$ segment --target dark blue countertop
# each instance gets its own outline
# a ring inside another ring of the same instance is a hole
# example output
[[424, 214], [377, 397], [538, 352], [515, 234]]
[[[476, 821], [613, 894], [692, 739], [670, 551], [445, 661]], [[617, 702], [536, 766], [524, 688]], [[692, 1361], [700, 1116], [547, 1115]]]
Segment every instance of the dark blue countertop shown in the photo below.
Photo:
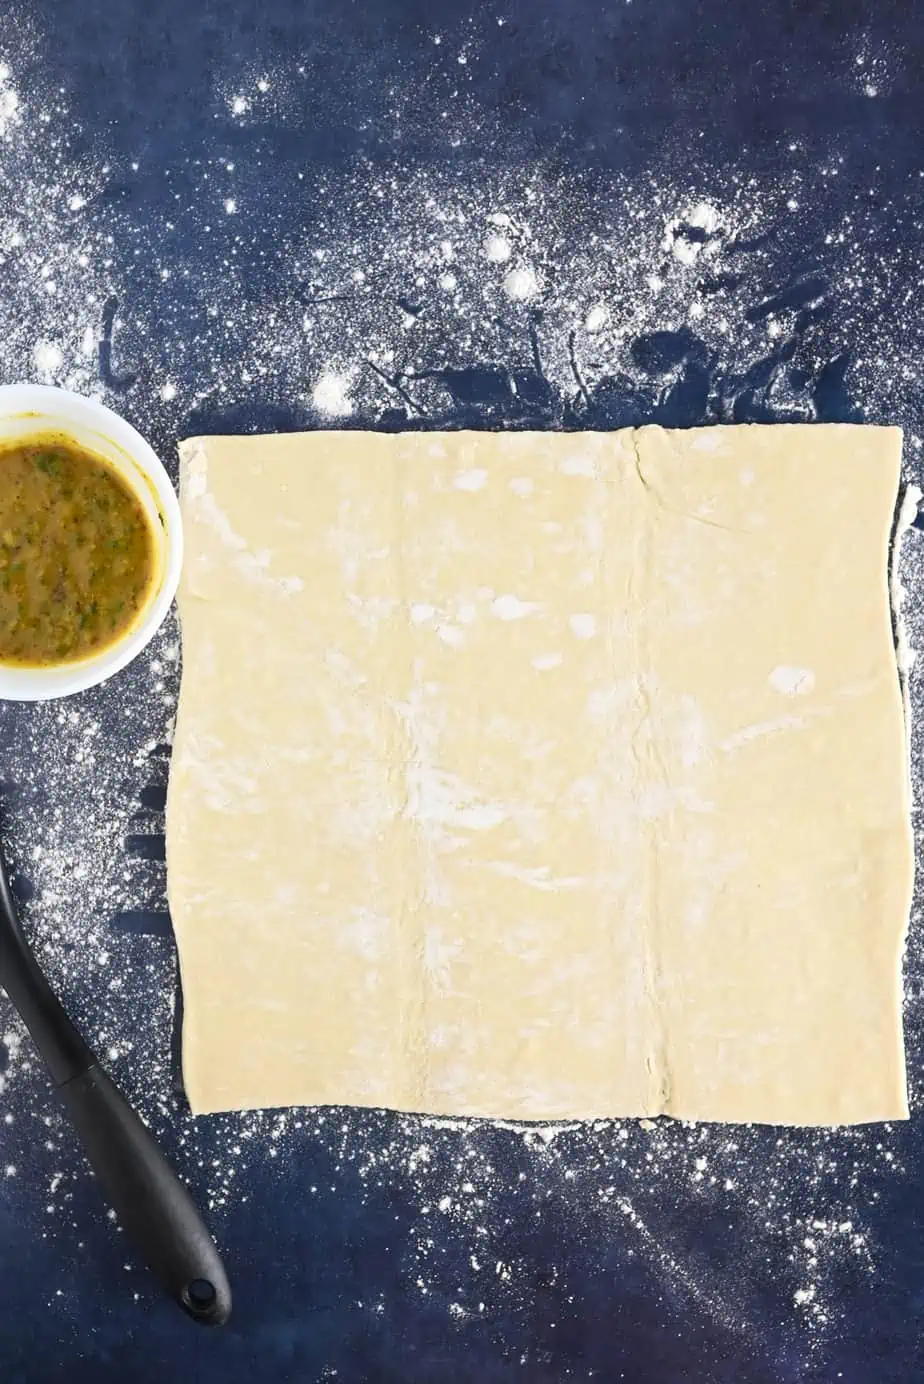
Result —
[[[139, 426], [173, 469], [180, 435], [327, 426], [611, 428], [620, 424], [862, 419], [903, 424], [908, 480], [920, 480], [924, 18], [900, 4], [633, 0], [610, 5], [509, 0], [490, 5], [213, 0], [124, 0], [119, 4], [10, 0], [0, 15], [0, 383], [28, 377], [96, 393]], [[163, 804], [178, 671], [174, 623], [112, 684], [60, 706], [0, 706], [0, 777], [25, 924], [68, 1006], [158, 1133], [207, 1212], [235, 1281], [235, 1317], [222, 1332], [200, 1333], [158, 1295], [108, 1219], [9, 1005], [0, 999], [0, 1372], [7, 1384], [123, 1380], [416, 1382], [446, 1384], [594, 1379], [610, 1384], [904, 1384], [924, 1373], [918, 1313], [924, 1306], [921, 937], [917, 897], [906, 964], [906, 1025], [913, 1114], [908, 1124], [837, 1132], [621, 1123], [529, 1130], [345, 1110], [268, 1112], [192, 1120], [183, 1104], [174, 1052], [174, 956], [163, 892]], [[924, 620], [917, 531], [903, 559], [912, 639]]]

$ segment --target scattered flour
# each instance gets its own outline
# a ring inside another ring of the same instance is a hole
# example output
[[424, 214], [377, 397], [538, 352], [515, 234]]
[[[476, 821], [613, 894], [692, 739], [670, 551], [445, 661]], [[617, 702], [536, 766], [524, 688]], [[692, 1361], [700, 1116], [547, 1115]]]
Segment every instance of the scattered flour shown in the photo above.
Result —
[[[299, 231], [263, 201], [275, 295], [255, 297], [249, 275], [253, 167], [224, 153], [206, 159], [196, 191], [181, 191], [170, 209], [102, 198], [110, 185], [143, 177], [135, 161], [113, 164], [105, 147], [74, 159], [75, 124], [64, 92], [20, 86], [14, 44], [0, 54], [0, 273], [5, 305], [0, 381], [34, 376], [105, 399], [149, 434], [169, 459], [179, 432], [218, 426], [241, 405], [273, 403], [295, 423], [609, 427], [656, 417], [675, 422], [824, 418], [850, 400], [870, 418], [906, 427], [908, 477], [920, 472], [919, 331], [924, 305], [912, 236], [887, 257], [876, 246], [877, 209], [859, 185], [846, 206], [838, 153], [760, 184], [733, 168], [704, 180], [666, 162], [637, 183], [618, 174], [579, 176], [551, 165], [464, 172], [383, 162], [317, 169], [311, 211]], [[644, 1261], [668, 1294], [692, 1300], [726, 1329], [762, 1343], [768, 1356], [809, 1359], [840, 1325], [839, 1289], [846, 1273], [876, 1279], [882, 1263], [875, 1211], [887, 1188], [906, 1177], [901, 1128], [801, 1131], [622, 1121], [530, 1128], [337, 1111], [259, 1112], [195, 1122], [176, 1105], [172, 1056], [174, 961], [164, 909], [163, 791], [178, 682], [177, 629], [168, 625], [148, 652], [109, 686], [58, 706], [0, 707], [8, 851], [30, 894], [22, 913], [41, 960], [72, 1013], [156, 1130], [176, 1133], [180, 1164], [218, 1219], [245, 1198], [248, 1171], [309, 1156], [355, 1198], [401, 1195], [414, 1207], [403, 1250], [406, 1281], [461, 1328], [531, 1290], [535, 1268], [508, 1234], [512, 1221], [543, 1217]], [[37, 1214], [29, 1188], [44, 1187], [43, 1233], [74, 1236], [73, 1189], [87, 1177], [18, 1020], [0, 1000], [0, 1163], [18, 1216]], [[296, 59], [289, 71], [229, 75], [206, 115], [236, 131], [268, 116], [296, 119], [300, 76]], [[924, 996], [921, 894], [916, 895], [906, 970], [906, 1014], [913, 1102], [920, 1107]], [[923, 535], [912, 528], [901, 553], [910, 643], [924, 643]], [[881, 60], [860, 51], [854, 80], [872, 100], [886, 88]], [[923, 717], [912, 720], [913, 772], [920, 802]], [[912, 200], [893, 209], [896, 225], [918, 215]], [[813, 245], [794, 281], [793, 246]], [[574, 615], [574, 636], [592, 637], [588, 616]], [[779, 1295], [779, 1323], [768, 1325], [764, 1304]], [[499, 618], [527, 614], [511, 594]], [[536, 665], [551, 672], [563, 659], [552, 649]], [[530, 493], [526, 476], [510, 482], [514, 494]], [[293, 193], [305, 172], [291, 166]]]
[[17, 91], [11, 83], [11, 74], [9, 66], [4, 62], [0, 62], [0, 139], [7, 137], [10, 132], [19, 122], [19, 96]]
[[540, 282], [535, 272], [529, 265], [520, 265], [510, 271], [504, 278], [504, 289], [509, 298], [518, 302], [527, 302], [537, 297], [540, 291]]
[[512, 253], [512, 246], [506, 237], [493, 232], [486, 237], [484, 245], [485, 256], [489, 262], [498, 264], [507, 262], [510, 258]]
[[322, 415], [332, 418], [348, 417], [353, 411], [353, 404], [349, 393], [351, 378], [349, 374], [339, 374], [326, 370], [318, 379], [311, 392], [312, 402]]

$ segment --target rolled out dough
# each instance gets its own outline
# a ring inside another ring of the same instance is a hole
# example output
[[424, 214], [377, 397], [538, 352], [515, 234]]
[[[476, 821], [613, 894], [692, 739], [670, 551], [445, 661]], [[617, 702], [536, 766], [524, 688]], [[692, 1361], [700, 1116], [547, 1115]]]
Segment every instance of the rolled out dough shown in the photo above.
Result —
[[905, 729], [890, 617], [887, 558], [902, 446], [899, 430], [851, 426], [746, 426], [669, 432], [653, 427], [602, 434], [314, 434], [189, 440], [182, 445], [182, 502], [188, 551], [180, 598], [184, 668], [168, 805], [169, 898], [182, 962], [185, 1084], [194, 1111], [309, 1103], [349, 1103], [446, 1114], [538, 1119], [667, 1113], [697, 1119], [826, 1125], [906, 1116], [899, 970], [913, 871]]

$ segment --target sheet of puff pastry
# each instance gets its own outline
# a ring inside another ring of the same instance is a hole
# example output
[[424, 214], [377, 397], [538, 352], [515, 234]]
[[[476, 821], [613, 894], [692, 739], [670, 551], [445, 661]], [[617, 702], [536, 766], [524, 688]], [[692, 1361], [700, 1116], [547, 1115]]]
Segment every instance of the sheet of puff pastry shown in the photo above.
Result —
[[187, 559], [180, 594], [184, 670], [168, 802], [168, 889], [184, 990], [183, 1075], [194, 1112], [323, 1102], [531, 1120], [665, 1114], [701, 1120], [826, 1124], [901, 1118], [907, 1114], [901, 1021], [901, 958], [913, 877], [906, 734], [890, 611], [887, 555], [899, 480], [901, 432], [883, 427], [795, 425], [566, 434], [371, 434], [348, 431], [186, 441], [180, 450]]

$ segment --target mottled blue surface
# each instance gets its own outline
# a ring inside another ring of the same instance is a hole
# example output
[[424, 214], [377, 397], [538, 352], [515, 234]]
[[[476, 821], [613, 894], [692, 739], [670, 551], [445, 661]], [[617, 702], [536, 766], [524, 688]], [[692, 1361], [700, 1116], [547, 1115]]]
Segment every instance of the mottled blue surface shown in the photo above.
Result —
[[[60, 87], [82, 132], [66, 156], [75, 165], [103, 140], [112, 168], [89, 213], [112, 227], [121, 314], [145, 302], [145, 352], [120, 357], [115, 301], [100, 304], [100, 380], [168, 457], [182, 432], [317, 426], [303, 386], [283, 375], [236, 385], [231, 398], [207, 387], [211, 345], [196, 345], [203, 310], [195, 270], [213, 279], [225, 232], [202, 236], [202, 218], [177, 216], [170, 251], [193, 271], [161, 285], [145, 233], [201, 195], [200, 168], [219, 156], [239, 163], [235, 226], [251, 299], [273, 303], [294, 293], [277, 245], [322, 213], [325, 190], [295, 170], [339, 171], [359, 159], [372, 171], [391, 160], [477, 178], [481, 160], [516, 170], [539, 158], [600, 188], [614, 170], [636, 180], [669, 162], [722, 188], [734, 173], [768, 185], [838, 155], [841, 171], [792, 218], [763, 232], [772, 273], [754, 287], [741, 322], [789, 312], [792, 328], [770, 351], [730, 378], [691, 326], [667, 321], [632, 344], [633, 371], [568, 391], [546, 379], [538, 351], [439, 347], [423, 363], [445, 388], [438, 407], [404, 415], [400, 401], [352, 421], [386, 427], [421, 425], [604, 427], [651, 420], [672, 424], [807, 416], [776, 402], [770, 386], [782, 374], [816, 419], [895, 418], [914, 429], [919, 367], [917, 322], [901, 316], [911, 370], [894, 405], [851, 375], [866, 340], [891, 333], [904, 285], [912, 292], [920, 274], [924, 19], [905, 4], [635, 0], [631, 4], [516, 0], [493, 7], [291, 0], [44, 0], [21, 9], [44, 39], [28, 55], [38, 81]], [[799, 1281], [784, 1238], [717, 1197], [693, 1196], [668, 1179], [646, 1209], [648, 1231], [673, 1257], [650, 1253], [626, 1219], [593, 1208], [599, 1187], [634, 1192], [604, 1134], [562, 1133], [546, 1158], [515, 1132], [486, 1128], [468, 1138], [493, 1186], [484, 1214], [490, 1259], [516, 1266], [508, 1289], [500, 1273], [473, 1277], [471, 1237], [430, 1215], [428, 1294], [419, 1291], [422, 1190], [388, 1155], [381, 1179], [367, 1173], [367, 1152], [408, 1138], [392, 1115], [344, 1113], [342, 1136], [292, 1135], [284, 1158], [255, 1157], [218, 1229], [236, 1291], [235, 1319], [223, 1332], [198, 1333], [135, 1272], [126, 1287], [125, 1254], [99, 1210], [93, 1185], [77, 1178], [67, 1227], [44, 1239], [39, 1204], [0, 1182], [0, 1378], [12, 1384], [181, 1381], [484, 1384], [505, 1380], [725, 1384], [904, 1384], [924, 1374], [920, 1322], [924, 1299], [924, 1147], [919, 1116], [887, 1137], [903, 1175], [883, 1179], [862, 1209], [876, 1264], [870, 1273], [849, 1256], [825, 1283], [834, 1325], [810, 1332], [792, 1302]], [[822, 1136], [767, 1131], [749, 1138], [752, 1183], [783, 1141], [794, 1172], [785, 1191], [792, 1215], [816, 1216], [848, 1199], [849, 1168], [826, 1173]], [[245, 125], [216, 109], [213, 89], [297, 62], [306, 73], [278, 118]], [[873, 293], [873, 277], [842, 286], [821, 232], [850, 210], [862, 224], [865, 264], [890, 266], [890, 294]], [[420, 1135], [433, 1149], [427, 1201], [458, 1185], [459, 1135], [439, 1130]], [[180, 411], [158, 410], [151, 380], [162, 367], [204, 379], [201, 396]], [[467, 74], [469, 118], [446, 125], [437, 116], [458, 76], [455, 54], [468, 42], [480, 55]], [[865, 46], [886, 73], [874, 100], [853, 77], [858, 51]], [[12, 713], [5, 713], [2, 778], [17, 784]], [[201, 1194], [208, 1174], [175, 1149], [182, 1170]], [[115, 726], [119, 689], [94, 703]], [[125, 679], [126, 695], [144, 695], [144, 666]], [[644, 1167], [644, 1132], [632, 1131], [629, 1156]], [[405, 93], [399, 122], [390, 91], [397, 73]], [[908, 1039], [916, 1066], [921, 1038], [912, 1014]], [[180, 363], [158, 356], [179, 341], [187, 343]], [[157, 917], [121, 926], [157, 934]], [[433, 33], [442, 34], [445, 62], [434, 61]]]

